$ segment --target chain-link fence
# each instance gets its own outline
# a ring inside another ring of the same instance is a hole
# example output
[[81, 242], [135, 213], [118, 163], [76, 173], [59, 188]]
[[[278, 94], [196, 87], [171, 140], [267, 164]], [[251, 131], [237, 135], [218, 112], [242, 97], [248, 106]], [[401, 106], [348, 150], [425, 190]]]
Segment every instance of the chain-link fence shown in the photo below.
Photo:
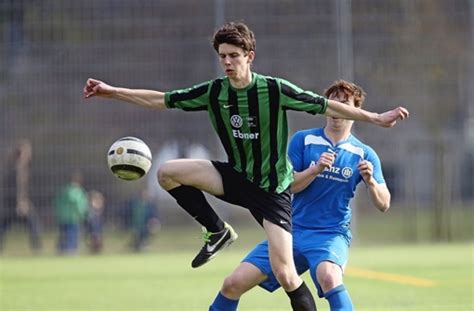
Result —
[[[333, 1], [243, 0], [237, 1], [213, 0], [137, 0], [133, 1], [117, 0], [0, 0], [1, 46], [0, 91], [2, 163], [7, 163], [8, 148], [21, 138], [29, 138], [34, 146], [31, 170], [30, 194], [43, 223], [48, 226], [53, 224], [51, 201], [75, 169], [84, 172], [86, 188], [99, 190], [106, 196], [109, 220], [114, 222], [119, 205], [144, 187], [150, 187], [158, 196], [162, 209], [175, 203], [160, 193], [153, 172], [143, 181], [129, 183], [118, 181], [108, 171], [106, 157], [107, 148], [118, 137], [132, 135], [142, 138], [154, 150], [156, 163], [168, 158], [198, 155], [224, 160], [223, 153], [205, 113], [186, 113], [179, 111], [156, 112], [102, 99], [83, 101], [82, 88], [87, 78], [95, 77], [116, 85], [163, 90], [186, 87], [222, 75], [209, 40], [217, 26], [228, 20], [244, 20], [254, 31], [257, 38], [257, 54], [254, 71], [285, 78], [304, 88], [320, 93], [333, 81], [342, 77], [353, 80], [365, 88], [368, 94], [365, 109], [382, 111], [398, 105], [406, 106], [413, 116], [390, 131], [361, 123], [355, 126], [355, 134], [377, 150], [384, 164], [384, 171], [393, 195], [393, 204], [407, 209], [409, 218], [421, 211], [428, 211], [434, 220], [433, 231], [438, 238], [449, 237], [451, 222], [445, 223], [446, 216], [454, 209], [472, 206], [473, 195], [474, 75], [473, 55], [474, 3], [468, 0], [437, 1], [387, 0]], [[322, 125], [324, 118], [290, 112], [290, 131]], [[2, 194], [11, 190], [3, 184]]]

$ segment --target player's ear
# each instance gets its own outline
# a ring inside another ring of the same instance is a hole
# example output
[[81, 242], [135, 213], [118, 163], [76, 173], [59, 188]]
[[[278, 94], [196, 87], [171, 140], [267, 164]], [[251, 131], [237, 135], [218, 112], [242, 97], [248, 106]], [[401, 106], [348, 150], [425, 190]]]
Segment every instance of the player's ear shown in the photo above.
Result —
[[248, 55], [248, 63], [250, 63], [251, 64], [255, 58], [255, 51], [249, 51], [247, 57]]

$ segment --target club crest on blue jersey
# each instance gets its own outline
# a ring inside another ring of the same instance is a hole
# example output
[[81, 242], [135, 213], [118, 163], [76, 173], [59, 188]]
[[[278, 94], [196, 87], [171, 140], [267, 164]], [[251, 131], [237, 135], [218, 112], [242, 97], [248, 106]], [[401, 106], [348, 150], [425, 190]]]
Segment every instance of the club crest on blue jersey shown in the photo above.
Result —
[[344, 167], [342, 170], [342, 176], [347, 179], [351, 177], [353, 175], [353, 171], [352, 168], [348, 167]]

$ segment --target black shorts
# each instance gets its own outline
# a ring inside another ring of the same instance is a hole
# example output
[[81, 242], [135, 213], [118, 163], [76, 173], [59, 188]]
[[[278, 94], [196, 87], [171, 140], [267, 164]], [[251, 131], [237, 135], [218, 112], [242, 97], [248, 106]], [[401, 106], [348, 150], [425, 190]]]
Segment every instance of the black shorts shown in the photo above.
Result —
[[289, 190], [279, 193], [268, 192], [260, 188], [249, 181], [242, 174], [238, 172], [228, 163], [216, 161], [211, 162], [219, 172], [223, 180], [224, 196], [216, 196], [229, 203], [241, 206], [248, 209], [259, 224], [263, 226], [263, 219], [264, 219], [281, 227], [291, 233], [291, 196]]

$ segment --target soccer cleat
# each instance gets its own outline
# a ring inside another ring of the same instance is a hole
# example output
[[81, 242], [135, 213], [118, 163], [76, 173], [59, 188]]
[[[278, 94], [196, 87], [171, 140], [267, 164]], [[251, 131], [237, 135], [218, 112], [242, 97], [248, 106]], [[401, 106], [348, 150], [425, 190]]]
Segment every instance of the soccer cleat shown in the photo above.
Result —
[[194, 268], [200, 267], [209, 261], [214, 258], [217, 252], [228, 246], [235, 241], [238, 237], [237, 233], [234, 230], [229, 224], [225, 223], [225, 227], [222, 231], [215, 233], [209, 232], [203, 227], [203, 239], [205, 243], [201, 250], [193, 260], [191, 265]]

